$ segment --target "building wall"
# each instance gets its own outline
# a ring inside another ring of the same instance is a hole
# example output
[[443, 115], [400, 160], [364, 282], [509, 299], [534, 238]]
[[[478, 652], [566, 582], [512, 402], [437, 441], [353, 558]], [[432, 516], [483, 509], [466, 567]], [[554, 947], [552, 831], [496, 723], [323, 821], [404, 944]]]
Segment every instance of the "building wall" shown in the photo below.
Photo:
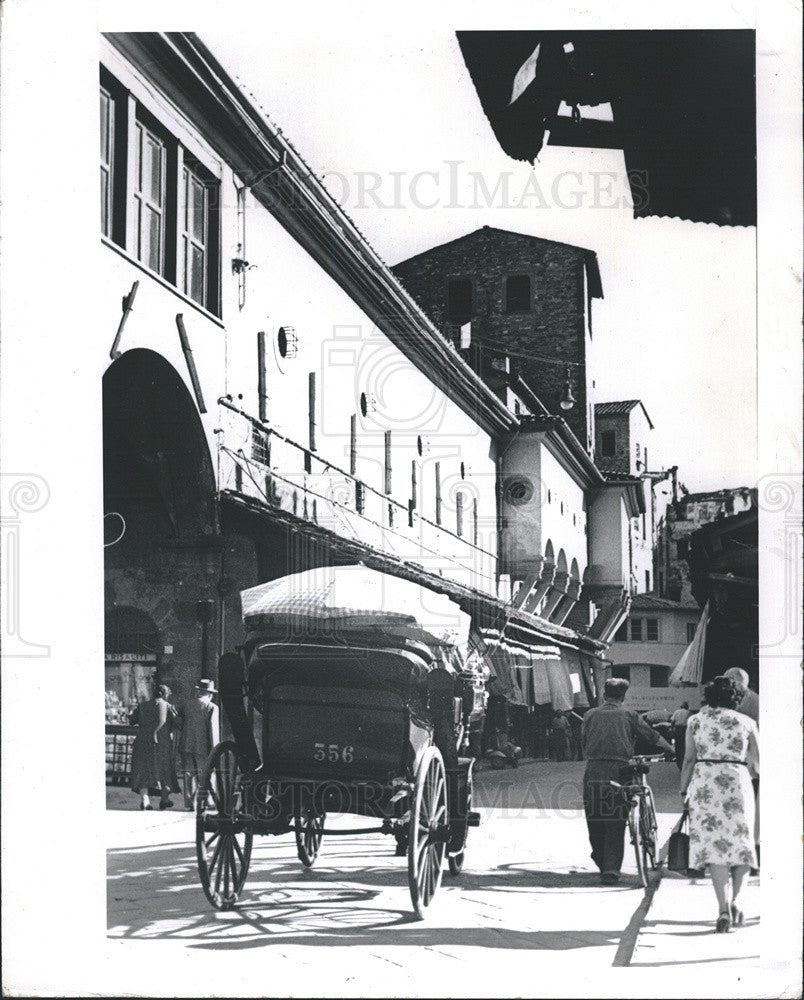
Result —
[[[520, 432], [501, 450], [500, 469], [502, 488], [501, 528], [503, 533], [504, 571], [514, 579], [523, 579], [537, 567], [538, 557], [544, 557], [549, 549], [557, 565], [562, 560], [565, 571], [575, 570], [575, 579], [581, 580], [587, 564], [586, 507], [583, 488], [566, 470], [551, 452], [543, 432]], [[515, 493], [516, 485], [521, 485], [525, 492]]]
[[623, 499], [617, 490], [609, 489], [598, 492], [590, 504], [588, 519], [589, 543], [589, 560], [587, 574], [587, 582], [610, 586], [616, 589], [629, 586], [629, 524]]
[[[614, 640], [606, 655], [614, 665], [630, 667], [630, 687], [626, 697], [626, 705], [636, 709], [660, 708], [672, 711], [686, 700], [694, 710], [700, 707], [701, 688], [651, 687], [651, 665], [664, 667], [666, 678], [677, 665], [687, 646], [687, 623], [697, 627], [699, 616], [695, 608], [674, 610], [642, 609], [633, 607], [625, 626], [629, 638], [625, 641]], [[647, 618], [658, 620], [659, 638], [656, 642], [645, 640]], [[643, 641], [631, 640], [631, 623], [634, 618], [642, 622]]]
[[[505, 345], [511, 352], [512, 369], [518, 368], [548, 409], [562, 414], [582, 444], [593, 449], [594, 441], [588, 441], [588, 408], [585, 345], [591, 333], [586, 320], [587, 307], [584, 254], [579, 248], [486, 227], [476, 232], [396, 265], [393, 272], [442, 331], [452, 327], [447, 312], [447, 282], [452, 278], [471, 278], [474, 283], [472, 341], [482, 347]], [[506, 277], [521, 274], [531, 274], [532, 310], [520, 313], [505, 313]], [[574, 362], [571, 379], [576, 403], [572, 410], [562, 411], [559, 405], [566, 380], [566, 367], [551, 360]], [[537, 360], [534, 355], [549, 359]]]
[[[250, 193], [237, 203], [242, 182], [185, 118], [105, 40], [101, 60], [114, 77], [218, 181], [220, 236], [220, 317], [208, 312], [105, 237], [91, 288], [104, 323], [95, 333], [98, 371], [111, 395], [134, 385], [116, 377], [139, 359], [165, 375], [165, 393], [131, 391], [106, 423], [107, 502], [125, 518], [126, 530], [120, 542], [106, 549], [106, 609], [133, 607], [153, 621], [159, 636], [156, 668], [181, 703], [203, 672], [214, 677], [218, 653], [242, 639], [238, 591], [264, 580], [343, 558], [334, 550], [302, 540], [298, 534], [215, 506], [215, 491], [231, 491], [376, 548], [494, 596], [497, 588], [496, 454], [489, 434], [408, 359]], [[121, 318], [121, 301], [137, 281], [138, 289], [112, 361], [110, 353]], [[176, 322], [182, 316], [203, 401], [198, 398]], [[297, 353], [282, 357], [278, 335], [281, 327], [295, 329]], [[204, 660], [198, 602], [213, 602]], [[265, 346], [265, 400], [259, 399], [259, 335]], [[260, 417], [261, 401], [272, 436], [260, 435], [246, 415]], [[200, 497], [192, 522], [184, 516], [182, 497], [189, 493]], [[190, 451], [211, 471], [206, 479], [185, 464]], [[189, 409], [194, 419], [173, 425], [162, 416]], [[232, 260], [248, 259], [244, 277], [233, 273]], [[356, 500], [357, 480], [365, 484], [362, 514]], [[356, 452], [352, 477], [352, 417]], [[436, 504], [436, 479], [440, 480], [440, 504]]]

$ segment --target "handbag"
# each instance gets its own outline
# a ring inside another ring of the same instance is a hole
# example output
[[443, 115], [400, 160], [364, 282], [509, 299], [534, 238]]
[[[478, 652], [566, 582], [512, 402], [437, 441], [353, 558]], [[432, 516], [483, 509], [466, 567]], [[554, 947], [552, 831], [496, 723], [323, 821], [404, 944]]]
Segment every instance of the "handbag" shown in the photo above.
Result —
[[667, 862], [668, 870], [687, 874], [689, 863], [689, 834], [683, 830], [688, 824], [689, 810], [685, 808], [669, 839], [668, 845]]

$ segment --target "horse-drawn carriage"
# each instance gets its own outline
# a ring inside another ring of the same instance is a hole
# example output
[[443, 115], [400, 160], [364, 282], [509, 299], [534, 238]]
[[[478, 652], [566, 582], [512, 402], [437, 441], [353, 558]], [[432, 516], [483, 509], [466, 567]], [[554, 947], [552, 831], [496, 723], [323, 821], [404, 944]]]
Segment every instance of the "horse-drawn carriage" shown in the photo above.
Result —
[[[440, 885], [445, 857], [452, 876], [461, 872], [469, 827], [478, 825], [479, 815], [471, 810], [473, 758], [466, 755], [469, 731], [476, 725], [485, 705], [483, 664], [467, 650], [469, 619], [451, 600], [411, 583], [357, 566], [311, 571], [255, 587], [241, 595], [247, 633], [241, 656], [230, 654], [221, 659], [219, 682], [223, 709], [234, 738], [215, 746], [200, 782], [196, 824], [199, 874], [206, 896], [215, 908], [230, 909], [237, 901], [247, 877], [254, 835], [295, 834], [298, 857], [306, 867], [315, 863], [324, 836], [383, 833], [395, 836], [397, 855], [406, 855], [410, 893], [416, 914], [421, 917]], [[327, 826], [327, 814], [345, 814], [375, 818], [379, 825], [354, 829]], [[249, 706], [261, 724], [261, 747], [257, 746]]]

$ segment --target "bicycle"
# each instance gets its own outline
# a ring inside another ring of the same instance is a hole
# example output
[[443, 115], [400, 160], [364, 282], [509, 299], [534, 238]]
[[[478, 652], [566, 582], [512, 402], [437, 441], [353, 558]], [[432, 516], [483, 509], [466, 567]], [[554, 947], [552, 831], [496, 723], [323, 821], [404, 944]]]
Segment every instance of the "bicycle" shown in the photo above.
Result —
[[628, 802], [628, 826], [631, 842], [634, 848], [640, 882], [643, 887], [648, 887], [648, 870], [654, 870], [658, 867], [657, 854], [657, 821], [652, 791], [645, 778], [649, 771], [649, 764], [666, 760], [667, 756], [652, 756], [636, 755], [629, 760], [628, 765], [622, 770], [630, 772], [630, 780], [622, 784], [614, 781], [610, 782], [611, 786], [622, 790]]

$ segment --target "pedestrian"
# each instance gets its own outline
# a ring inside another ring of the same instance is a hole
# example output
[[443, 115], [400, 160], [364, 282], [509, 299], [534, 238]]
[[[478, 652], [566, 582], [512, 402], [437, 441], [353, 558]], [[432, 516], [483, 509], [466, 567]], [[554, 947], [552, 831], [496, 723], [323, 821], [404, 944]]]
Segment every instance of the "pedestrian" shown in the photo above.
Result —
[[[759, 729], [759, 699], [757, 694], [748, 687], [749, 677], [745, 670], [734, 667], [725, 671], [724, 676], [730, 679], [734, 684], [740, 699], [736, 711], [752, 719]], [[757, 867], [752, 869], [752, 874], [758, 874], [760, 854], [760, 822], [759, 799], [759, 774], [751, 770], [751, 775], [755, 798], [755, 823], [754, 832], [757, 861]]]
[[183, 775], [184, 808], [189, 811], [195, 810], [199, 778], [214, 745], [218, 719], [218, 709], [212, 700], [217, 691], [212, 680], [202, 678], [196, 686], [195, 697], [184, 704], [179, 714], [180, 731], [178, 745]]
[[155, 697], [139, 704], [131, 716], [131, 722], [139, 727], [132, 750], [131, 788], [141, 796], [140, 810], [151, 810], [150, 795], [151, 790], [158, 790], [160, 794], [159, 809], [163, 810], [174, 806], [169, 793], [178, 789], [173, 753], [173, 734], [176, 718], [176, 709], [170, 702], [171, 692], [169, 687], [161, 683], [156, 689]]
[[634, 753], [636, 742], [640, 737], [652, 746], [672, 753], [670, 745], [632, 710], [622, 705], [630, 683], [623, 678], [609, 678], [604, 684], [604, 705], [589, 710], [584, 716], [581, 737], [587, 762], [584, 776], [583, 799], [592, 859], [601, 873], [601, 879], [604, 884], [618, 883], [624, 852], [624, 837], [629, 804], [621, 789], [612, 787], [610, 781], [623, 781], [623, 772]]
[[690, 827], [690, 867], [698, 869], [708, 868], [719, 906], [716, 931], [722, 933], [743, 922], [743, 915], [737, 903], [744, 877], [757, 863], [753, 833], [754, 821], [754, 797], [748, 766], [759, 772], [758, 730], [754, 721], [736, 711], [739, 695], [733, 682], [725, 676], [717, 676], [704, 690], [704, 708], [687, 722], [686, 752], [681, 775], [681, 795], [686, 798]]
[[560, 762], [570, 759], [571, 749], [571, 730], [570, 723], [563, 711], [555, 710], [552, 726], [552, 739], [553, 759]]
[[675, 751], [676, 763], [679, 770], [681, 769], [685, 753], [686, 728], [690, 715], [689, 703], [685, 700], [677, 710], [673, 713], [671, 718], [672, 728], [672, 734]]

